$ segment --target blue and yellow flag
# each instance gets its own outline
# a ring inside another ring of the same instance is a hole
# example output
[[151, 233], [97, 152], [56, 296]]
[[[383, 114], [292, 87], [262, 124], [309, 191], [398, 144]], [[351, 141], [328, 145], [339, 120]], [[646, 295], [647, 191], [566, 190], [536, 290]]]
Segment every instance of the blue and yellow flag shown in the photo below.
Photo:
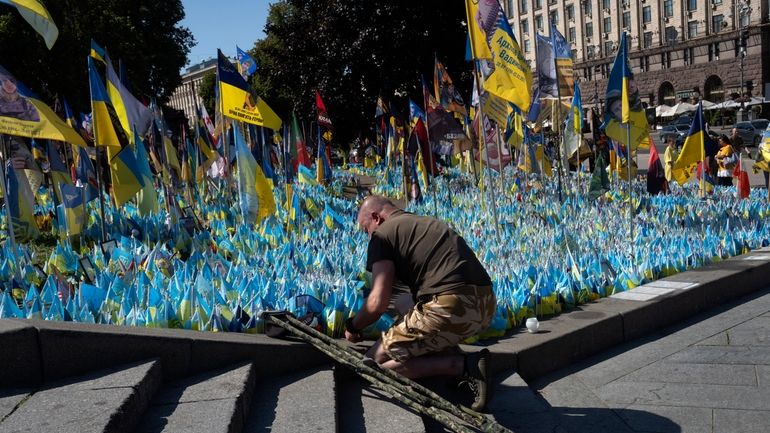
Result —
[[5, 134], [40, 139], [49, 139], [68, 142], [85, 147], [85, 142], [79, 134], [58, 117], [50, 107], [43, 102], [4, 68], [0, 65], [0, 80], [5, 94], [0, 104], [0, 134]]
[[490, 93], [499, 97], [513, 104], [523, 112], [528, 112], [531, 102], [532, 72], [516, 39], [504, 13], [500, 12], [496, 27], [490, 42], [490, 47], [494, 61], [494, 69], [490, 75], [484, 82], [483, 88]]
[[706, 131], [705, 120], [703, 116], [702, 102], [698, 104], [687, 138], [686, 138], [682, 149], [672, 168], [672, 177], [681, 185], [690, 180], [695, 174], [698, 164], [703, 161], [708, 153], [707, 148], [713, 148], [714, 146]]
[[58, 203], [63, 203], [63, 190], [60, 188], [64, 185], [72, 185], [72, 180], [68, 169], [64, 162], [63, 162], [54, 142], [49, 140], [47, 144], [47, 158], [49, 162], [51, 179], [55, 194], [57, 195]]
[[583, 127], [583, 114], [582, 101], [581, 96], [580, 89], [577, 82], [574, 82], [574, 92], [571, 107], [571, 113], [570, 115], [572, 122], [570, 126], [575, 133], [578, 134], [582, 133]]
[[253, 155], [247, 146], [240, 130], [237, 126], [233, 125], [236, 149], [236, 156], [238, 167], [238, 177], [239, 205], [245, 221], [257, 223], [274, 214], [276, 210], [272, 189]]
[[84, 220], [84, 197], [81, 189], [69, 184], [61, 184], [62, 200], [60, 207], [63, 214], [61, 219], [63, 223], [67, 236], [75, 236], [81, 233]]
[[252, 95], [248, 85], [232, 63], [218, 49], [218, 64], [217, 71], [221, 109], [223, 115], [234, 119], [259, 126], [263, 126], [276, 131], [280, 130], [282, 121], [262, 98]]
[[102, 47], [98, 45], [94, 39], [91, 39], [90, 46], [90, 51], [89, 55], [93, 58], [102, 62], [105, 63], [105, 51]]
[[4, 3], [15, 7], [23, 18], [31, 25], [36, 32], [42, 36], [48, 49], [50, 50], [58, 37], [58, 29], [49, 13], [43, 4], [38, 0], [0, 0], [0, 3]]
[[19, 242], [26, 242], [36, 237], [39, 233], [33, 211], [34, 197], [31, 190], [26, 176], [12, 167], [11, 161], [6, 161], [7, 193], [7, 207], [15, 240]]
[[[618, 142], [627, 144], [633, 151], [640, 147], [645, 149], [649, 148], [650, 142], [648, 125], [645, 111], [642, 106], [638, 88], [629, 64], [627, 54], [627, 34], [623, 32], [620, 43], [620, 47], [612, 68], [608, 82], [605, 101], [604, 128], [607, 136]], [[630, 143], [628, 143], [627, 127], [630, 128]]]
[[[112, 186], [112, 192], [116, 207], [121, 206], [135, 196], [144, 187], [144, 180], [141, 175], [141, 171], [133, 150], [129, 145], [119, 151], [108, 151], [108, 155], [115, 152], [115, 156], [110, 156], [109, 161]], [[109, 147], [108, 150], [113, 150]]]
[[257, 67], [256, 61], [246, 52], [241, 49], [236, 45], [236, 49], [238, 61], [237, 65], [239, 72], [245, 80], [256, 71]]
[[150, 168], [148, 155], [143, 141], [134, 129], [134, 134], [135, 152], [139, 177], [143, 182], [143, 186], [137, 195], [137, 208], [140, 215], [144, 216], [158, 212], [158, 202], [157, 193], [153, 181], [153, 176]]
[[138, 131], [139, 135], [143, 135], [148, 131], [152, 121], [152, 112], [129, 92], [114, 69], [108, 55], [105, 55], [107, 93], [118, 117], [120, 120], [120, 124], [132, 143], [134, 135], [133, 133], [134, 127]]
[[92, 121], [95, 145], [100, 146], [117, 147], [119, 150], [129, 145], [129, 139], [126, 131], [122, 128], [119, 117], [109, 97], [102, 81], [98, 74], [93, 58], [89, 57], [88, 59], [92, 112]]
[[573, 95], [573, 88], [575, 84], [574, 77], [574, 61], [572, 57], [571, 45], [558, 30], [552, 22], [550, 31], [551, 43], [555, 59], [555, 75], [559, 88], [560, 95], [564, 97]]

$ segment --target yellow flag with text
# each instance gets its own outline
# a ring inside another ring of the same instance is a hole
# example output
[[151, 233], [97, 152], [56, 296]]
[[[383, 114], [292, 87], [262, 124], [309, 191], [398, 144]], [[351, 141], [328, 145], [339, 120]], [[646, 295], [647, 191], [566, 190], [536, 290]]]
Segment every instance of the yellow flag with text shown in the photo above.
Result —
[[492, 52], [494, 61], [494, 69], [490, 75], [485, 81], [483, 86], [485, 90], [513, 104], [523, 112], [527, 112], [531, 103], [532, 73], [529, 65], [521, 50], [504, 13], [500, 13], [494, 33], [490, 42], [490, 48]]

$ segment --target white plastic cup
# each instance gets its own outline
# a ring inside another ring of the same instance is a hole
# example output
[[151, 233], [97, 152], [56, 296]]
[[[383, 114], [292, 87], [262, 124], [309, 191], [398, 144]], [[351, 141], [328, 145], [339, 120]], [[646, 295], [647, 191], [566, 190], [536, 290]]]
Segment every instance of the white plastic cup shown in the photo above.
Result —
[[539, 327], [539, 322], [536, 318], [532, 317], [534, 318], [528, 318], [525, 323], [527, 328], [528, 332], [532, 333], [536, 333], [538, 331]]

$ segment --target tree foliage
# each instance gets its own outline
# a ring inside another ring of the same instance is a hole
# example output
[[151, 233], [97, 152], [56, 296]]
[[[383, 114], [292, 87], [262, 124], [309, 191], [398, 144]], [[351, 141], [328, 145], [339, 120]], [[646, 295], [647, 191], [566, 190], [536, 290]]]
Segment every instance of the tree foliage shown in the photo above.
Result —
[[116, 68], [120, 58], [125, 63], [133, 93], [140, 99], [155, 97], [164, 104], [181, 81], [179, 71], [187, 63], [187, 55], [194, 44], [194, 38], [188, 29], [178, 24], [184, 17], [184, 10], [180, 0], [157, 1], [117, 0], [48, 0], [45, 4], [59, 29], [59, 37], [50, 52], [41, 38], [21, 17], [15, 9], [0, 4], [0, 58], [3, 66], [45, 100], [50, 102], [57, 96], [66, 97], [75, 110], [90, 111], [88, 79], [86, 58], [90, 50], [91, 37], [107, 49]]
[[445, 65], [457, 87], [469, 95], [471, 83], [470, 65], [464, 61], [466, 41], [464, 2], [431, 0], [410, 2], [341, 0], [316, 1], [310, 0], [283, 0], [272, 4], [265, 29], [266, 37], [256, 42], [252, 54], [258, 63], [258, 70], [251, 80], [252, 87], [285, 120], [290, 119], [292, 110], [307, 121], [315, 115], [315, 89], [319, 90], [335, 125], [337, 141], [344, 143], [360, 134], [371, 136], [377, 95], [395, 103], [403, 115], [407, 108], [407, 97], [423, 105], [420, 78], [423, 74], [431, 87], [435, 54]]

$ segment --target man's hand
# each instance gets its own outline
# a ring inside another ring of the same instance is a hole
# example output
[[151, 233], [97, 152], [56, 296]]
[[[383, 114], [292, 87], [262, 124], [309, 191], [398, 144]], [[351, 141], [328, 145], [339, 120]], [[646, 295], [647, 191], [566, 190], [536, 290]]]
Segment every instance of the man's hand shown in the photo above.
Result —
[[345, 333], [345, 339], [350, 342], [353, 343], [357, 343], [363, 340], [363, 335], [360, 333], [352, 333], [346, 330]]

